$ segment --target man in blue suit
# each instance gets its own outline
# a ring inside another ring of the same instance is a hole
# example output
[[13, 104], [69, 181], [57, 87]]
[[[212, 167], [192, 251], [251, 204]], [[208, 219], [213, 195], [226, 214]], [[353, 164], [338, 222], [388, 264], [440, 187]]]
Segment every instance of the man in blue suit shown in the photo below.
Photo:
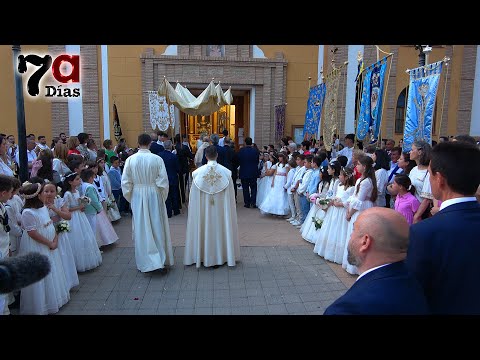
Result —
[[480, 287], [478, 283], [480, 276], [480, 267], [478, 261], [480, 250], [480, 206], [475, 197], [475, 193], [480, 183], [480, 150], [475, 146], [461, 141], [440, 143], [433, 148], [429, 168], [431, 189], [433, 197], [442, 201], [439, 212], [432, 217], [413, 225], [410, 230], [410, 243], [406, 262], [409, 269], [420, 282], [424, 290], [431, 312], [435, 314], [480, 314]]
[[354, 229], [348, 244], [348, 262], [358, 267], [360, 275], [350, 289], [325, 310], [325, 315], [423, 315], [429, 313], [427, 302], [420, 284], [408, 271], [405, 263], [406, 251], [408, 247], [408, 240], [409, 226], [405, 218], [399, 213], [391, 209], [380, 207], [373, 207], [362, 212], [354, 224]]
[[168, 196], [166, 200], [166, 206], [168, 219], [172, 217], [172, 210], [174, 215], [180, 215], [179, 204], [179, 181], [180, 165], [178, 161], [177, 156], [171, 152], [173, 147], [171, 140], [165, 140], [163, 146], [166, 150], [156, 153], [163, 159], [165, 166], [169, 182], [169, 189]]
[[248, 137], [244, 139], [246, 146], [240, 149], [238, 155], [238, 163], [240, 167], [239, 172], [239, 177], [241, 180], [243, 190], [244, 202], [244, 207], [249, 208], [255, 208], [256, 206], [257, 182], [258, 172], [259, 152], [252, 146], [253, 144], [252, 138]]

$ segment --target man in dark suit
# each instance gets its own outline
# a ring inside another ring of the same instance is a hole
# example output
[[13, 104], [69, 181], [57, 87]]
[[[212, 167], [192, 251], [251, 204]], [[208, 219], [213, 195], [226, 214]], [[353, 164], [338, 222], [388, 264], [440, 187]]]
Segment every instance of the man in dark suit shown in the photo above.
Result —
[[[218, 134], [212, 134], [210, 137], [213, 146], [214, 145], [217, 149], [218, 156], [217, 158], [217, 162], [225, 167], [230, 168], [230, 164], [228, 163], [227, 162], [226, 155], [226, 151], [223, 146], [219, 146], [219, 139], [220, 139]], [[202, 165], [205, 165], [207, 162], [206, 157], [204, 152], [202, 160]]]
[[251, 138], [247, 137], [245, 141], [246, 146], [240, 149], [238, 156], [238, 163], [240, 167], [239, 173], [239, 177], [241, 180], [243, 190], [244, 202], [244, 207], [249, 208], [255, 208], [256, 206], [257, 183], [259, 155], [258, 151], [252, 146], [253, 142]]
[[152, 141], [149, 149], [152, 153], [157, 154], [164, 150], [164, 148], [163, 146], [158, 144], [157, 141], [157, 137], [158, 139], [157, 133], [152, 133], [150, 136]]
[[224, 141], [224, 148], [226, 151], [226, 159], [228, 164], [230, 165], [229, 170], [231, 170], [232, 174], [231, 176], [234, 184], [235, 199], [237, 199], [237, 188], [236, 181], [238, 177], [237, 175], [238, 171], [237, 169], [239, 165], [238, 162], [238, 157], [234, 149], [235, 146], [233, 141], [229, 139], [225, 140]]
[[380, 207], [373, 207], [362, 212], [356, 220], [348, 245], [348, 262], [358, 267], [360, 275], [349, 290], [326, 309], [325, 315], [420, 315], [429, 313], [427, 302], [420, 284], [408, 271], [404, 260], [408, 246], [408, 238], [409, 226], [405, 218], [399, 213], [391, 209]]
[[480, 267], [478, 263], [478, 255], [480, 251], [480, 206], [475, 197], [475, 193], [480, 183], [480, 150], [475, 146], [462, 141], [438, 143], [432, 150], [429, 168], [431, 189], [433, 197], [442, 201], [439, 212], [432, 217], [413, 225], [410, 231], [410, 243], [406, 262], [409, 269], [422, 285], [432, 313], [437, 314], [480, 314], [480, 287], [478, 283], [480, 276]]
[[177, 158], [179, 162], [180, 166], [179, 186], [180, 192], [180, 199], [181, 203], [185, 203], [186, 199], [185, 191], [186, 189], [186, 185], [188, 181], [190, 173], [189, 162], [191, 160], [193, 160], [194, 156], [191, 151], [186, 138], [186, 134], [182, 135], [183, 142], [180, 142], [180, 133], [175, 136], [175, 147]]
[[178, 161], [177, 156], [171, 152], [173, 146], [171, 140], [165, 140], [163, 146], [165, 150], [158, 153], [158, 155], [163, 159], [167, 173], [168, 178], [169, 182], [169, 189], [168, 196], [166, 200], [167, 215], [170, 219], [172, 216], [172, 210], [174, 215], [180, 215], [179, 206], [179, 181], [180, 165]]

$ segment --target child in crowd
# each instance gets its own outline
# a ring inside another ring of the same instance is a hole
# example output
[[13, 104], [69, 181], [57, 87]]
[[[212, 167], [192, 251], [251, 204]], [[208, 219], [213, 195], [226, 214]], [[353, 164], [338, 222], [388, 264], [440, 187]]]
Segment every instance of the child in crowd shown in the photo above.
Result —
[[395, 201], [395, 210], [403, 215], [406, 219], [410, 226], [412, 225], [414, 216], [420, 206], [420, 202], [418, 200], [414, 195], [416, 190], [412, 184], [410, 179], [408, 175], [403, 174], [399, 174], [394, 177], [394, 181], [392, 185], [393, 191], [397, 193]]
[[288, 221], [293, 221], [295, 218], [295, 212], [294, 195], [291, 190], [290, 188], [297, 169], [297, 164], [295, 160], [295, 158], [291, 158], [288, 162], [289, 167], [290, 169], [287, 174], [287, 179], [285, 184], [284, 187], [286, 190], [288, 198], [288, 202], [291, 214], [290, 218], [285, 219]]
[[[97, 192], [98, 198], [101, 201], [102, 209], [96, 213], [96, 229], [97, 241], [100, 245], [100, 249], [101, 248], [106, 245], [109, 245], [117, 241], [119, 238], [114, 229], [106, 213], [107, 205], [107, 198], [105, 188], [103, 184], [103, 180], [98, 174], [98, 164], [97, 163], [93, 164], [89, 164], [89, 169], [87, 170], [92, 170], [94, 175], [93, 181], [94, 187]], [[95, 197], [94, 192], [89, 189], [85, 190], [85, 194], [89, 197], [91, 196]], [[85, 181], [83, 186], [86, 189], [87, 182], [90, 183], [90, 180]], [[89, 209], [87, 205], [86, 212], [88, 217], [89, 217], [88, 213]], [[106, 195], [104, 197], [98, 193], [99, 191]], [[95, 199], [92, 199], [91, 206], [95, 203]]]
[[[279, 216], [287, 215], [289, 212], [288, 196], [284, 188], [287, 178], [287, 173], [289, 169], [287, 161], [287, 156], [282, 153], [278, 153], [278, 163], [272, 166], [271, 170], [275, 169], [271, 181], [265, 185], [269, 189], [263, 201], [259, 207], [261, 214], [271, 214]], [[274, 155], [270, 156], [275, 159]]]
[[291, 225], [297, 226], [301, 224], [300, 222], [302, 213], [301, 212], [301, 207], [297, 190], [301, 183], [302, 178], [306, 171], [305, 162], [305, 155], [297, 153], [295, 159], [297, 166], [296, 171], [291, 183], [289, 190], [293, 195], [294, 204], [295, 208], [295, 214], [292, 214], [293, 219], [289, 221]]
[[305, 169], [306, 169], [298, 186], [297, 191], [300, 210], [300, 215], [297, 219], [298, 222], [293, 225], [300, 229], [302, 224], [303, 224], [310, 209], [309, 201], [305, 195], [313, 171], [312, 168], [313, 155], [306, 155], [304, 163]]
[[377, 198], [377, 182], [375, 176], [375, 171], [373, 167], [373, 159], [365, 154], [359, 157], [356, 167], [357, 172], [361, 174], [355, 185], [355, 190], [352, 196], [348, 200], [348, 208], [346, 216], [348, 223], [347, 232], [344, 241], [345, 245], [342, 266], [349, 274], [358, 274], [358, 271], [356, 267], [348, 262], [348, 249], [347, 245], [353, 230], [354, 223], [362, 211], [374, 206]]
[[274, 172], [275, 174], [277, 158], [264, 152], [264, 167], [258, 180], [257, 181], [257, 187], [256, 202], [255, 207], [259, 207], [262, 203], [266, 197], [271, 188], [271, 183]]
[[10, 229], [9, 235], [10, 239], [10, 250], [11, 256], [16, 256], [19, 246], [21, 237], [23, 231], [21, 227], [21, 212], [24, 206], [24, 202], [20, 196], [18, 195], [21, 185], [20, 181], [16, 178], [11, 177], [13, 188], [11, 200], [10, 198], [5, 205], [7, 211], [8, 217], [8, 222]]
[[[102, 258], [97, 244], [96, 237], [84, 212], [86, 205], [80, 201], [81, 196], [78, 190], [80, 183], [80, 177], [76, 172], [68, 174], [65, 178], [64, 187], [64, 197], [65, 203], [72, 215], [70, 222], [70, 231], [69, 235], [75, 259], [75, 264], [78, 272], [86, 271], [95, 268], [101, 264]], [[91, 173], [93, 179], [93, 171]]]
[[340, 184], [337, 189], [331, 206], [328, 209], [321, 228], [316, 237], [314, 252], [328, 260], [336, 263], [341, 264], [343, 260], [345, 241], [348, 224], [346, 217], [347, 208], [346, 207], [348, 198], [353, 195], [355, 180], [353, 169], [342, 167], [339, 174], [339, 180]]
[[95, 172], [92, 168], [83, 169], [80, 176], [83, 182], [81, 186], [82, 190], [81, 192], [90, 200], [86, 205], [84, 211], [87, 218], [90, 224], [93, 234], [97, 235], [97, 217], [96, 215], [102, 211], [103, 207], [101, 203], [101, 199], [94, 185], [93, 185], [95, 177]]
[[[51, 221], [52, 220], [58, 235], [58, 248], [62, 262], [67, 284], [69, 290], [79, 285], [79, 280], [76, 268], [74, 256], [70, 240], [68, 231], [58, 231], [60, 230], [58, 226], [62, 220], [71, 220], [72, 216], [63, 198], [57, 195], [57, 186], [52, 183], [46, 183], [41, 194], [41, 199], [48, 210]], [[69, 221], [63, 223], [67, 223], [69, 227]]]
[[121, 185], [122, 173], [120, 166], [120, 161], [118, 157], [114, 156], [110, 157], [111, 165], [110, 169], [108, 172], [108, 176], [110, 180], [113, 195], [118, 206], [120, 214], [128, 212], [128, 205], [126, 200], [123, 196]]
[[97, 158], [98, 170], [98, 174], [102, 180], [104, 186], [106, 198], [106, 212], [108, 217], [111, 222], [119, 220], [121, 217], [115, 198], [113, 194], [110, 180], [108, 175], [108, 171], [104, 168], [106, 165], [105, 161], [102, 157]]
[[[328, 190], [331, 183], [332, 177], [328, 171], [326, 166], [322, 168], [319, 168], [320, 180], [318, 184], [317, 192], [310, 194], [308, 199], [312, 206], [309, 211], [301, 228], [300, 229], [302, 238], [308, 242], [315, 243], [315, 237], [318, 230], [315, 224], [317, 220], [323, 221], [326, 213], [324, 207], [316, 200], [321, 200], [326, 199]], [[314, 157], [313, 162], [317, 168], [321, 161], [320, 157]]]
[[24, 229], [20, 244], [19, 255], [23, 255], [32, 252], [36, 252], [47, 256], [50, 263], [50, 271], [48, 275], [41, 280], [21, 289], [20, 302], [20, 314], [45, 315], [58, 312], [61, 307], [69, 301], [70, 297], [69, 291], [58, 247], [58, 236], [47, 209], [40, 198], [44, 185], [38, 183], [34, 183], [23, 186], [19, 191], [25, 199], [25, 203], [21, 221]]

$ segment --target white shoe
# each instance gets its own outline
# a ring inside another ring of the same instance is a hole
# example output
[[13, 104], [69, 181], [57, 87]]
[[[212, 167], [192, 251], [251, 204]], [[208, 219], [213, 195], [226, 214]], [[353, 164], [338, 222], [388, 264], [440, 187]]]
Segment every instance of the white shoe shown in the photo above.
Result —
[[291, 224], [292, 224], [297, 221], [295, 218], [293, 220], [289, 221], [290, 223]]
[[289, 222], [294, 220], [294, 218], [292, 217], [289, 218], [285, 220]]
[[291, 223], [293, 226], [297, 226], [301, 224], [300, 223], [299, 221], [295, 221]]

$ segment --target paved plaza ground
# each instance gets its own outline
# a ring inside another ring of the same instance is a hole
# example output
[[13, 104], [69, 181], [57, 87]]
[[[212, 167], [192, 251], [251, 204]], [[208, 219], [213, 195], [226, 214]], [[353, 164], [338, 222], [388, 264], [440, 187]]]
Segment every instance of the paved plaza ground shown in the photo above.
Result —
[[71, 291], [71, 299], [57, 314], [143, 315], [206, 314], [240, 315], [255, 314], [320, 314], [355, 281], [355, 277], [348, 274], [338, 265], [328, 262], [313, 252], [313, 245], [303, 240], [298, 230], [281, 218], [260, 214], [259, 209], [244, 209], [240, 189], [237, 208], [241, 254], [241, 259], [235, 267], [222, 266], [216, 269], [182, 265], [185, 240], [187, 213], [184, 206], [181, 214], [170, 219], [170, 224], [175, 264], [165, 275], [158, 272], [142, 273], [136, 269], [134, 250], [131, 234], [131, 217], [123, 218], [113, 225], [121, 240], [103, 250], [103, 264], [92, 271], [79, 274], [80, 285]]

